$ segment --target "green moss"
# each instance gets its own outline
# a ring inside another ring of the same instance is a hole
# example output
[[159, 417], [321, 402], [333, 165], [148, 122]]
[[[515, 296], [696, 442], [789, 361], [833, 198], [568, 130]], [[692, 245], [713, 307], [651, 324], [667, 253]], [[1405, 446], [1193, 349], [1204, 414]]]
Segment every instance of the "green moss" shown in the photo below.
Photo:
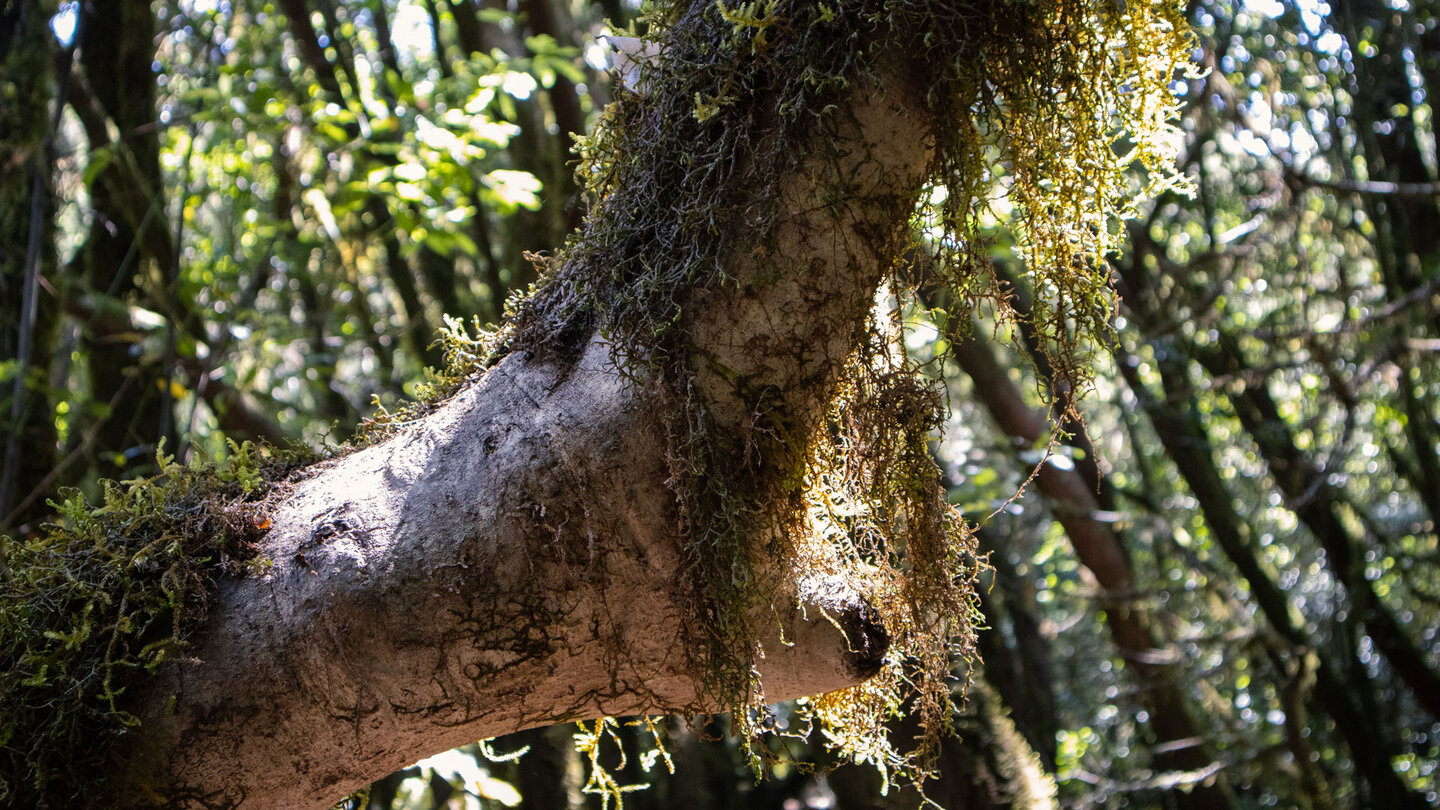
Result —
[[166, 663], [185, 660], [187, 634], [204, 619], [207, 591], [221, 573], [239, 574], [257, 563], [258, 540], [268, 526], [267, 499], [273, 485], [305, 459], [256, 449], [249, 442], [232, 446], [228, 459], [218, 463], [195, 462], [183, 467], [161, 453], [157, 460], [161, 475], [119, 483], [105, 481], [101, 504], [91, 507], [77, 491], [64, 492], [52, 505], [61, 518], [43, 534], [24, 542], [0, 536], [0, 756], [0, 806], [91, 807], [99, 776], [111, 772], [110, 744], [139, 721], [126, 710], [125, 694]]
[[404, 403], [392, 411], [385, 408], [377, 396], [374, 401], [376, 412], [361, 422], [354, 441], [361, 446], [383, 442], [406, 425], [421, 418], [451, 397], [466, 384], [476, 380], [507, 352], [501, 341], [503, 333], [486, 329], [477, 316], [472, 318], [469, 327], [457, 317], [446, 315], [434, 345], [438, 344], [444, 362], [440, 368], [425, 368], [425, 379], [417, 385], [415, 399]]

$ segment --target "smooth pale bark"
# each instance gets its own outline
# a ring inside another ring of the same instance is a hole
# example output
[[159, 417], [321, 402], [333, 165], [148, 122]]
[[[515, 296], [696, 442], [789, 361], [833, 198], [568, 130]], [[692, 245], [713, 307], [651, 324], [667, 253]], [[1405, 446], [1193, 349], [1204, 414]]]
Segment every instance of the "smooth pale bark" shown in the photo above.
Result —
[[[274, 563], [266, 575], [224, 582], [193, 651], [200, 664], [174, 667], [138, 700], [144, 720], [132, 755], [131, 803], [158, 795], [179, 806], [324, 807], [378, 777], [457, 744], [539, 725], [609, 714], [713, 709], [691, 668], [696, 604], [679, 583], [684, 557], [661, 417], [667, 401], [633, 371], [622, 373], [609, 343], [595, 336], [577, 360], [546, 360], [514, 353], [435, 413], [385, 443], [319, 466], [279, 505], [263, 551]], [[896, 82], [885, 93], [857, 80], [853, 97], [838, 115], [832, 159], [807, 161], [782, 187], [781, 257], [737, 233], [725, 267], [737, 282], [695, 293], [685, 316], [700, 355], [695, 382], [713, 414], [741, 447], [757, 443], [733, 374], [749, 386], [775, 386], [785, 425], [813, 431], [862, 328], [885, 263], [877, 253], [896, 235], [929, 156], [908, 90]], [[854, 583], [800, 576], [801, 593], [778, 593], [757, 625], [769, 629], [758, 664], [766, 701], [842, 689], [875, 672], [887, 641], [883, 630]]]

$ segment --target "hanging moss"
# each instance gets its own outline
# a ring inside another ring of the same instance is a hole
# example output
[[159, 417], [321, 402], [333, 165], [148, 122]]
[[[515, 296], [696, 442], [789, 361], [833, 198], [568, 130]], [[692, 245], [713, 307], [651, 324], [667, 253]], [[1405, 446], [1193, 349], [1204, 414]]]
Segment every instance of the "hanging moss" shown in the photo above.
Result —
[[[1077, 392], [1090, 386], [1089, 347], [1108, 339], [1113, 302], [1104, 257], [1116, 248], [1136, 200], [1184, 182], [1175, 174], [1172, 79], [1184, 66], [1190, 44], [1179, 5], [1168, 2], [1113, 3], [1108, 0], [1021, 0], [968, 4], [874, 0], [824, 2], [659, 3], [645, 19], [664, 56], [640, 65], [641, 95], [625, 94], [606, 111], [594, 138], [582, 140], [582, 175], [592, 214], [583, 232], [548, 263], [533, 294], [521, 304], [502, 341], [509, 347], [567, 357], [598, 331], [669, 393], [673, 486], [685, 523], [690, 578], [706, 643], [694, 663], [715, 698], [734, 706], [742, 728], [756, 731], [753, 608], [766, 598], [755, 538], [785, 537], [785, 553], [805, 560], [792, 570], [823, 570], [869, 584], [894, 644], [883, 676], [812, 705], [832, 740], [854, 757], [915, 772], [919, 761], [887, 748], [881, 724], [902, 705], [919, 714], [932, 739], [950, 711], [948, 678], [957, 657], [973, 656], [974, 580], [980, 565], [964, 521], [947, 503], [926, 441], [944, 420], [943, 402], [901, 350], [898, 321], [878, 319], [848, 365], [826, 429], [813, 436], [784, 436], [763, 460], [722, 434], [697, 394], [685, 308], [698, 292], [733, 282], [722, 263], [734, 234], [742, 232], [771, 255], [785, 256], [786, 245], [775, 243], [782, 181], [809, 159], [839, 156], [832, 126], [852, 86], [882, 80], [879, 66], [903, 53], [912, 86], [925, 88], [923, 130], [935, 150], [914, 210], [901, 212], [926, 239], [871, 245], [898, 268], [907, 249], [931, 251], [965, 323], [970, 310], [987, 301], [1001, 318], [1018, 318], [988, 265], [987, 221], [1007, 222], [1040, 301], [1030, 323], [1059, 378]], [[901, 278], [889, 284], [902, 305], [913, 300]], [[749, 404], [764, 414], [763, 390]], [[802, 498], [773, 497], [798, 487]]]

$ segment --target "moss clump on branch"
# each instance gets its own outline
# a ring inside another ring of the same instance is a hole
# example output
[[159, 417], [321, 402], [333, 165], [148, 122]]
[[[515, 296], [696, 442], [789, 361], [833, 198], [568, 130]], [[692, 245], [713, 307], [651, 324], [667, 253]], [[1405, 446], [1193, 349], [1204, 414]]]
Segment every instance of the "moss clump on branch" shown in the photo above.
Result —
[[[884, 745], [883, 720], [904, 703], [933, 731], [945, 726], [954, 658], [973, 654], [973, 579], [980, 564], [963, 520], [948, 506], [926, 440], [944, 419], [939, 399], [901, 349], [899, 316], [875, 318], [836, 389], [827, 429], [799, 436], [757, 417], [756, 431], [778, 437], [760, 449], [716, 433], [714, 416], [696, 393], [696, 355], [685, 309], [699, 292], [737, 283], [724, 264], [737, 233], [769, 255], [786, 255], [776, 238], [782, 182], [808, 160], [839, 158], [834, 125], [854, 87], [904, 77], [923, 97], [922, 127], [935, 153], [922, 188], [910, 189], [915, 205], [899, 213], [924, 240], [879, 239], [874, 252], [890, 259], [895, 313], [914, 298], [896, 272], [907, 250], [931, 250], [958, 310], [989, 302], [1002, 318], [1019, 318], [989, 267], [984, 228], [1007, 221], [1039, 299], [1029, 323], [1061, 380], [1080, 392], [1090, 385], [1087, 347], [1108, 338], [1113, 302], [1104, 257], [1117, 247], [1136, 200], [1184, 182], [1174, 172], [1174, 99], [1167, 85], [1185, 66], [1190, 43], [1179, 5], [1168, 1], [1119, 4], [1103, 0], [1007, 0], [969, 4], [898, 0], [697, 2], [657, 3], [647, 19], [661, 55], [640, 65], [641, 96], [626, 93], [606, 112], [596, 137], [582, 141], [581, 179], [591, 199], [588, 226], [555, 258], [503, 337], [507, 346], [565, 356], [599, 330], [640, 377], [658, 381], [674, 405], [668, 422], [674, 487], [686, 524], [690, 579], [707, 643], [695, 663], [717, 699], [730, 703], [749, 732], [760, 693], [755, 682], [753, 611], [768, 591], [756, 579], [768, 563], [799, 556], [791, 571], [821, 571], [871, 583], [894, 645], [883, 677], [813, 705], [829, 734], [854, 756], [888, 766], [915, 765]], [[764, 389], [747, 401], [757, 415], [769, 411]]]
[[305, 460], [291, 454], [261, 452], [248, 442], [230, 446], [230, 457], [218, 463], [196, 461], [182, 466], [162, 453], [157, 459], [161, 475], [119, 483], [106, 481], [100, 506], [90, 507], [78, 492], [70, 491], [53, 503], [60, 520], [34, 539], [22, 542], [0, 535], [0, 807], [88, 807], [95, 801], [92, 792], [111, 770], [110, 745], [139, 721], [125, 709], [127, 693], [166, 663], [186, 659], [186, 635], [204, 619], [207, 594], [220, 573], [236, 574], [259, 563], [257, 542], [268, 526], [267, 499], [278, 482]]

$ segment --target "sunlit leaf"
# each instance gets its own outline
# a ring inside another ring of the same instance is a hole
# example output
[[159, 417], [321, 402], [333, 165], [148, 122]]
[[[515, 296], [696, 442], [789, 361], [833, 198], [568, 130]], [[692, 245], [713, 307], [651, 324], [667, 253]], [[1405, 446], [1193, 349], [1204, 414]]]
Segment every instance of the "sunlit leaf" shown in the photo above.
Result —
[[508, 206], [519, 206], [533, 210], [539, 208], [540, 202], [537, 194], [542, 188], [542, 182], [533, 175], [527, 172], [501, 169], [490, 172], [484, 178], [485, 183], [494, 193], [502, 203]]

